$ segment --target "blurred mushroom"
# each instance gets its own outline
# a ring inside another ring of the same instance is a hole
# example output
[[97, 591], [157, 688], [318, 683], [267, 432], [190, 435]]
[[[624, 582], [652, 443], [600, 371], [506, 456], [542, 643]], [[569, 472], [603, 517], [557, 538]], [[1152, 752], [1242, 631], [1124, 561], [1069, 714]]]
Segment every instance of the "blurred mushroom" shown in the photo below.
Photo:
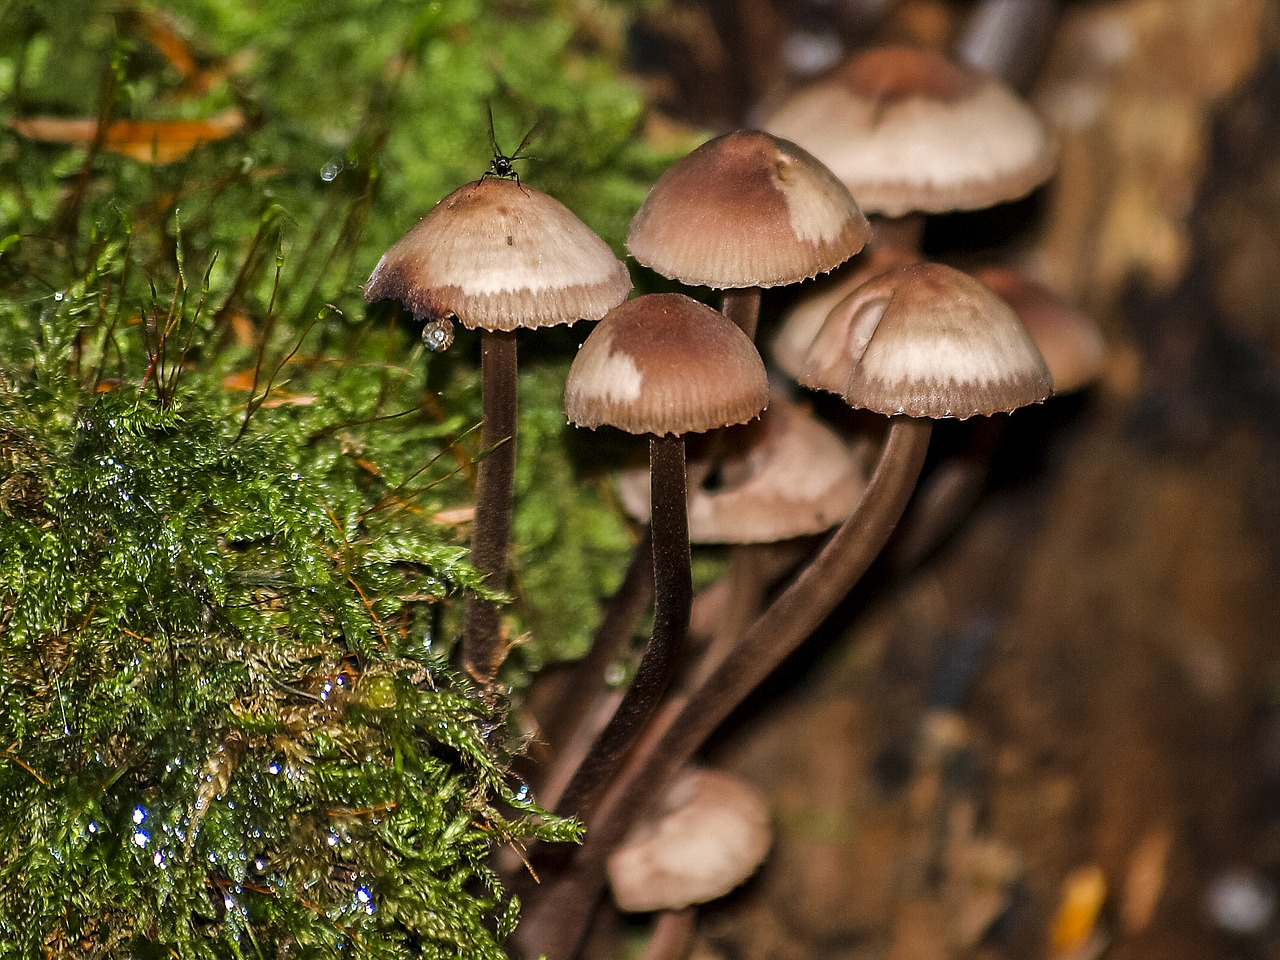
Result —
[[803, 88], [777, 109], [764, 125], [770, 132], [796, 142], [828, 166], [851, 191], [865, 211], [897, 218], [909, 213], [978, 209], [1023, 196], [1050, 176], [1055, 155], [1044, 125], [1018, 96], [986, 72], [952, 63], [934, 51], [892, 46], [869, 49], [848, 59], [828, 76]]
[[757, 789], [734, 777], [717, 771], [689, 769], [670, 784], [656, 809], [630, 832], [608, 861], [608, 878], [615, 902], [622, 911], [637, 912], [678, 909], [720, 898], [749, 878], [766, 858], [772, 840], [766, 801]]
[[[855, 510], [867, 485], [866, 451], [855, 451], [802, 405], [775, 401], [758, 422], [736, 429], [718, 452], [723, 454], [714, 472], [722, 481], [712, 489], [698, 484], [690, 488], [688, 506], [690, 540], [694, 543], [730, 544], [727, 594], [712, 632], [714, 647], [704, 656], [704, 664], [715, 663], [758, 614], [768, 588], [808, 551], [795, 548], [795, 540], [819, 534], [842, 522]], [[641, 519], [648, 518], [650, 505], [642, 472], [629, 470], [619, 479], [621, 497], [628, 511]]]
[[[516, 330], [598, 319], [626, 297], [631, 285], [627, 269], [600, 238], [559, 202], [522, 182], [488, 176], [463, 186], [443, 199], [381, 258], [363, 291], [367, 300], [399, 299], [417, 318], [433, 322], [455, 318], [467, 328], [481, 328], [483, 424], [481, 442], [487, 454], [478, 467], [472, 561], [492, 590], [505, 590], [516, 432]], [[472, 596], [468, 604], [462, 654], [464, 669], [482, 684], [491, 681], [505, 655], [495, 603]]]
[[1061, 297], [1015, 270], [1005, 266], [988, 266], [974, 271], [975, 278], [998, 295], [1013, 308], [1043, 356], [1052, 376], [1055, 394], [1075, 392], [1089, 385], [1101, 374], [1105, 358], [1105, 345], [1099, 328], [1092, 319]]

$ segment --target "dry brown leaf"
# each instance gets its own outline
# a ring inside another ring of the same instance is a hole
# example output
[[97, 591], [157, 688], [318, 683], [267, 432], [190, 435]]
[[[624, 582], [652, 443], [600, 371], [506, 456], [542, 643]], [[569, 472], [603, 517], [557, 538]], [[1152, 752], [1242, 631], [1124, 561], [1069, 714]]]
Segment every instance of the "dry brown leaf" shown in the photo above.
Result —
[[[150, 121], [116, 120], [108, 124], [101, 140], [102, 148], [144, 163], [168, 164], [183, 158], [198, 146], [227, 137], [241, 129], [245, 121], [243, 114], [233, 108], [203, 120], [189, 121]], [[44, 142], [86, 146], [98, 139], [99, 121], [83, 118], [29, 117], [12, 119], [6, 124], [20, 135]]]

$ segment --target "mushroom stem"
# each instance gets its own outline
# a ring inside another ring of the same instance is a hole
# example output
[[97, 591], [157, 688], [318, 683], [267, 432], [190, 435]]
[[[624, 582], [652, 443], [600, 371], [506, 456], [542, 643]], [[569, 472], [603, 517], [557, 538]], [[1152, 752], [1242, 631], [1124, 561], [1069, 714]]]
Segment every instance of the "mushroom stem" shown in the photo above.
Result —
[[652, 551], [655, 593], [653, 633], [631, 683], [613, 715], [574, 774], [556, 806], [557, 812], [586, 819], [595, 803], [599, 787], [614, 774], [638, 731], [643, 727], [673, 678], [688, 626], [692, 594], [686, 499], [685, 443], [682, 435], [653, 436], [650, 441]]
[[760, 287], [725, 289], [722, 294], [722, 313], [750, 338], [754, 340], [760, 308], [762, 291]]
[[653, 920], [650, 937], [641, 960], [685, 960], [691, 952], [696, 928], [696, 909], [690, 906], [679, 909], [660, 911]]
[[825, 620], [881, 551], [907, 504], [923, 464], [933, 424], [930, 420], [894, 416], [878, 463], [859, 508], [837, 531], [818, 554], [753, 624], [736, 647], [692, 690], [670, 699], [658, 714], [587, 822], [587, 837], [567, 872], [544, 886], [517, 933], [528, 957], [544, 953], [552, 960], [570, 960], [577, 951], [599, 897], [607, 857], [670, 779], [754, 688], [788, 656]]
[[[481, 331], [482, 411], [481, 443], [486, 454], [477, 467], [476, 510], [471, 547], [471, 563], [484, 577], [487, 588], [502, 591], [507, 587], [507, 558], [514, 478], [517, 419], [517, 344], [515, 331]], [[462, 666], [473, 679], [485, 685], [492, 681], [504, 657], [497, 604], [474, 596], [468, 599], [464, 628], [462, 655]]]
[[926, 217], [920, 212], [910, 212], [897, 217], [875, 216], [872, 220], [876, 248], [899, 251], [914, 257], [919, 257], [926, 223]]

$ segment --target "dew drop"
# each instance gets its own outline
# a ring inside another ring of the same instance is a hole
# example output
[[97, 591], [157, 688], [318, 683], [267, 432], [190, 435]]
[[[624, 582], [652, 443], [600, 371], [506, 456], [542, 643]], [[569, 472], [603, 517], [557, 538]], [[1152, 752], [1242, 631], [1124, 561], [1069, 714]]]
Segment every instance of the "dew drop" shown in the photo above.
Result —
[[422, 340], [424, 347], [431, 352], [442, 352], [454, 343], [455, 335], [452, 320], [446, 317], [427, 321], [423, 327]]
[[327, 182], [331, 182], [336, 179], [343, 169], [343, 162], [336, 158], [330, 160], [323, 165], [320, 172], [321, 179]]

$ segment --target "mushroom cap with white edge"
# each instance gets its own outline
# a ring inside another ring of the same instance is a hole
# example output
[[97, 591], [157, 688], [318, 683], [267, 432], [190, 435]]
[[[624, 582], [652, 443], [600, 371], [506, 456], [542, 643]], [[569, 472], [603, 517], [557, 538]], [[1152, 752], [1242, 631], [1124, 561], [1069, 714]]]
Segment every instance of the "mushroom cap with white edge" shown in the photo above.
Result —
[[[713, 490], [694, 485], [689, 491], [687, 503], [690, 541], [696, 543], [771, 543], [823, 532], [846, 519], [856, 508], [867, 485], [867, 460], [800, 404], [774, 400], [758, 422], [734, 429], [717, 468], [723, 482]], [[619, 478], [619, 491], [624, 507], [635, 517], [647, 521], [651, 507], [648, 469], [627, 470]], [[690, 480], [700, 472], [691, 464]]]
[[809, 349], [799, 380], [805, 386], [840, 394], [849, 405], [888, 415], [958, 419], [1001, 412], [1044, 400], [1052, 391], [1052, 380], [1044, 360], [1012, 308], [971, 276], [936, 263], [918, 263], [893, 270], [870, 279], [834, 308]]
[[720, 313], [682, 294], [646, 294], [615, 307], [592, 331], [573, 360], [565, 384], [565, 408], [569, 421], [580, 427], [612, 426], [630, 433], [660, 435], [698, 433], [754, 419], [768, 403], [766, 368], [750, 338]]
[[655, 183], [630, 225], [626, 246], [638, 262], [684, 284], [724, 288], [769, 287], [799, 282], [831, 269], [858, 252], [870, 237], [870, 227], [851, 194], [827, 168], [795, 144], [759, 131], [736, 131], [708, 141], [669, 167]]
[[1042, 121], [1024, 101], [995, 77], [975, 68], [952, 63], [936, 52], [902, 46], [876, 47], [850, 57], [829, 74], [798, 91], [776, 109], [764, 125], [771, 132], [794, 141], [827, 165], [848, 187], [864, 210], [894, 217], [916, 211], [929, 213], [979, 209], [1026, 195], [1051, 175], [1055, 160], [1053, 144]]
[[608, 860], [607, 871], [614, 899], [620, 910], [631, 912], [677, 909], [722, 897], [750, 877], [766, 857], [771, 844], [768, 808], [758, 789], [722, 772], [689, 769], [682, 773], [666, 792], [656, 813], [636, 826]]
[[596, 320], [625, 298], [631, 287], [628, 271], [606, 243], [560, 202], [530, 186], [511, 179], [488, 177], [462, 186], [444, 198], [382, 256], [363, 291], [367, 301], [399, 299], [416, 317], [430, 319], [454, 317], [466, 327], [501, 331], [572, 323], [581, 319]]

